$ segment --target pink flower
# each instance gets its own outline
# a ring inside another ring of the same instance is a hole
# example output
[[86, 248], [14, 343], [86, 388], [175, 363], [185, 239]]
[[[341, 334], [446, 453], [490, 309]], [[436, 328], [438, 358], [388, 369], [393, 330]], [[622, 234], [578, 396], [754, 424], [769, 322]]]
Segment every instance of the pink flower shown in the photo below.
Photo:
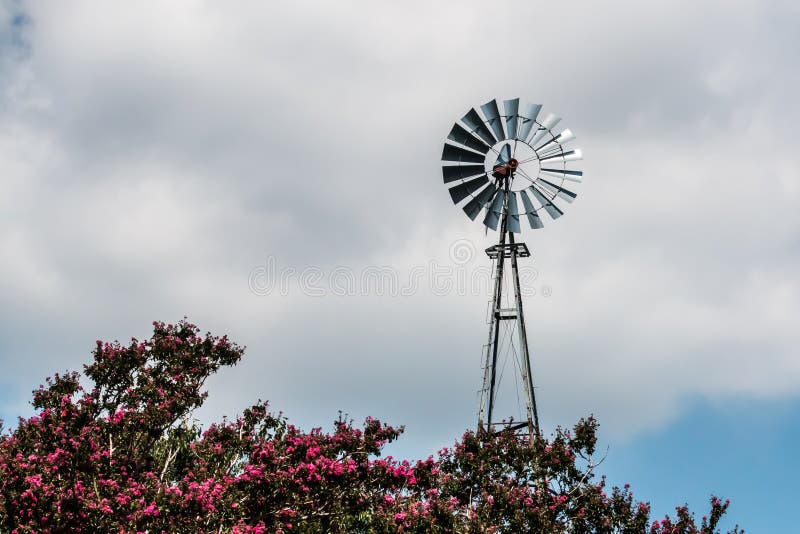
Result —
[[155, 503], [152, 503], [143, 510], [144, 515], [149, 516], [156, 516], [158, 515], [158, 511], [156, 506]]

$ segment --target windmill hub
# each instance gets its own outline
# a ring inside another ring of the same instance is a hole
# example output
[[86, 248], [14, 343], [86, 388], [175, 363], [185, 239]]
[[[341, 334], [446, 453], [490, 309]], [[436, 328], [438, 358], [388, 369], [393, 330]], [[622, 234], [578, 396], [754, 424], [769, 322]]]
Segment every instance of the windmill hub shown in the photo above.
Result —
[[518, 161], [512, 158], [509, 162], [503, 165], [498, 165], [493, 168], [492, 174], [495, 178], [500, 179], [509, 179], [513, 177], [514, 172], [518, 166]]

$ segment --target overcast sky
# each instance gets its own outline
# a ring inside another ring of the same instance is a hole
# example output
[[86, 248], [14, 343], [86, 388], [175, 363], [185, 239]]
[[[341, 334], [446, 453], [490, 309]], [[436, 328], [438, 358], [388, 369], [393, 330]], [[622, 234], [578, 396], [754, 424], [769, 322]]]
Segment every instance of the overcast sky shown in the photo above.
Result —
[[[87, 363], [94, 340], [148, 336], [152, 320], [177, 321], [185, 315], [202, 329], [229, 336], [249, 349], [243, 363], [215, 378], [203, 417], [210, 421], [262, 398], [304, 426], [328, 426], [339, 410], [408, 426], [403, 452], [427, 455], [475, 424], [487, 292], [432, 287], [431, 265], [469, 277], [489, 265], [481, 251], [494, 240], [452, 204], [439, 174], [441, 146], [453, 122], [470, 108], [497, 97], [541, 103], [577, 134], [586, 178], [565, 217], [522, 235], [534, 254], [526, 308], [540, 411], [546, 430], [594, 412], [608, 446], [644, 454], [647, 437], [687, 426], [697, 402], [712, 406], [771, 406], [797, 423], [800, 385], [799, 327], [800, 187], [796, 142], [800, 8], [790, 1], [690, 2], [665, 2], [357, 2], [183, 2], [0, 2], [0, 415], [8, 421], [29, 412], [30, 391], [48, 375]], [[392, 268], [404, 288], [413, 272], [426, 272], [415, 290], [393, 295], [356, 284], [354, 294], [340, 295], [330, 285], [331, 273], [361, 273], [372, 267]], [[271, 265], [289, 281], [285, 291], [264, 282]], [[319, 273], [316, 297], [303, 289], [302, 271]], [[453, 260], [455, 246], [476, 254]], [[788, 441], [776, 453], [789, 455]]]

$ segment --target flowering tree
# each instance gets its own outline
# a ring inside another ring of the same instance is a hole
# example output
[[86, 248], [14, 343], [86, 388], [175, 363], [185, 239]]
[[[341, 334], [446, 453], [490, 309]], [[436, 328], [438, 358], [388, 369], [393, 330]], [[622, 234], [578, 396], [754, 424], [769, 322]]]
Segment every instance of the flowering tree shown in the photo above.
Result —
[[184, 321], [172, 326], [154, 322], [153, 337], [126, 345], [98, 341], [90, 364], [83, 369], [91, 387], [83, 388], [79, 374], [56, 375], [33, 393], [34, 417], [19, 420], [15, 430], [0, 433], [0, 532], [224, 532], [241, 533], [294, 532], [536, 532], [688, 534], [712, 533], [729, 504], [712, 496], [710, 513], [698, 523], [685, 507], [676, 508], [676, 517], [650, 522], [648, 504], [635, 502], [628, 487], [606, 490], [603, 478], [595, 482], [591, 457], [595, 449], [597, 424], [591, 417], [580, 421], [570, 433], [559, 428], [551, 439], [522, 440], [510, 432], [476, 434], [468, 431], [454, 446], [422, 461], [411, 462], [381, 457], [382, 446], [398, 438], [402, 431], [370, 418], [360, 427], [340, 416], [330, 434], [314, 429], [306, 433], [273, 414], [262, 401], [244, 411], [241, 417], [211, 425], [205, 432], [190, 422], [192, 412], [204, 402], [203, 382], [221, 367], [238, 363], [244, 351], [225, 337], [202, 336], [194, 325]]

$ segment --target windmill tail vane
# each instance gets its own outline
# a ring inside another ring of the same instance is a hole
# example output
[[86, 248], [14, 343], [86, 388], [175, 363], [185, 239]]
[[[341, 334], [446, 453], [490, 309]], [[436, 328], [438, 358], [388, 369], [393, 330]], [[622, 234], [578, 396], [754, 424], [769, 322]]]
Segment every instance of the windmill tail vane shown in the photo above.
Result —
[[[519, 277], [518, 259], [531, 256], [526, 243], [515, 241], [515, 234], [521, 233], [523, 219], [532, 230], [544, 228], [543, 218], [558, 219], [576, 196], [572, 189], [582, 181], [583, 172], [573, 167], [582, 157], [581, 149], [566, 146], [576, 137], [570, 129], [556, 129], [561, 119], [552, 113], [541, 117], [541, 104], [520, 105], [520, 98], [502, 100], [502, 110], [496, 99], [471, 109], [454, 124], [445, 142], [442, 154], [442, 173], [453, 203], [460, 206], [472, 221], [482, 213], [486, 232], [499, 229], [497, 243], [486, 250], [488, 257], [495, 262], [489, 333], [483, 356], [483, 376], [478, 415], [478, 431], [507, 428], [531, 438], [541, 435]], [[513, 351], [516, 387], [521, 385], [525, 396], [523, 421], [515, 421], [511, 418], [497, 419], [503, 370]], [[509, 301], [513, 290], [513, 304], [503, 308], [504, 297]], [[511, 270], [506, 270], [508, 260]]]

